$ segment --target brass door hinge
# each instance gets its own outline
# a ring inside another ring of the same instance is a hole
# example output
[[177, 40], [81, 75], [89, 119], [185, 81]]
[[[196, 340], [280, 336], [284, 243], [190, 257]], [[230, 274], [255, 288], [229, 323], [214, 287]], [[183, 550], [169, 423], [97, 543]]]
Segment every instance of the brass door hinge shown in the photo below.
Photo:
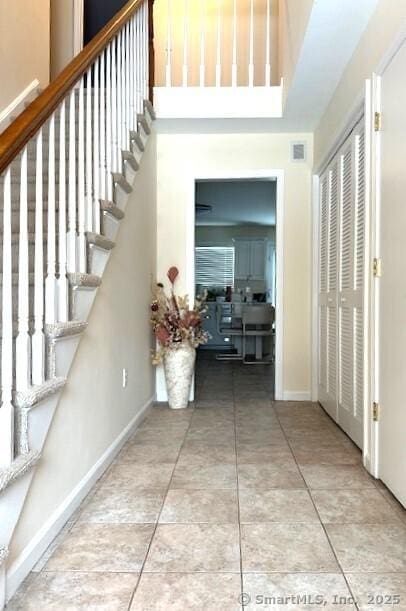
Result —
[[373, 402], [372, 409], [372, 418], [374, 422], [380, 421], [379, 420], [379, 403], [375, 402]]
[[373, 261], [373, 276], [377, 278], [381, 277], [382, 273], [382, 262], [381, 258], [374, 258]]
[[382, 117], [380, 112], [375, 112], [374, 117], [374, 128], [375, 132], [377, 132], [381, 130], [382, 124]]

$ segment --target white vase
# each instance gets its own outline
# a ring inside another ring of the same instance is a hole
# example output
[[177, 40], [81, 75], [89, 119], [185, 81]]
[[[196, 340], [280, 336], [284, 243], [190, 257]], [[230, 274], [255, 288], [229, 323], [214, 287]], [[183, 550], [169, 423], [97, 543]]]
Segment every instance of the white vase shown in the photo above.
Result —
[[193, 374], [196, 356], [196, 350], [187, 343], [182, 343], [179, 347], [168, 349], [164, 357], [164, 367], [169, 406], [173, 409], [179, 409], [186, 408], [188, 405]]

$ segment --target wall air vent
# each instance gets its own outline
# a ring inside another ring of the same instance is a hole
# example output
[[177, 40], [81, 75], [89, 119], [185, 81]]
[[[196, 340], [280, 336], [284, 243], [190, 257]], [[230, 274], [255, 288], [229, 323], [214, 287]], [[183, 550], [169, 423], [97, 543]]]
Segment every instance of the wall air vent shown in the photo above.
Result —
[[296, 162], [305, 162], [306, 160], [306, 143], [304, 142], [292, 142], [291, 145], [291, 161]]

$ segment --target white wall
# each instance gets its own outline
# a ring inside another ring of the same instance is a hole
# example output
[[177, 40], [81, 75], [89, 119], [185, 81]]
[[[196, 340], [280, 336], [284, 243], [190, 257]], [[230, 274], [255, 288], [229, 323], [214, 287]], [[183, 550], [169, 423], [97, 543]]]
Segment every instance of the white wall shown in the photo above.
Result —
[[0, 5], [0, 112], [10, 105], [36, 78], [43, 88], [49, 83], [50, 58], [50, 11], [49, 0], [1, 0]]
[[[156, 263], [156, 161], [155, 142], [151, 137], [142, 161], [133, 192], [118, 234], [116, 247], [113, 251], [89, 319], [89, 325], [82, 339], [44, 448], [43, 456], [36, 471], [29, 494], [11, 544], [10, 563], [15, 560], [32, 538], [134, 417], [144, 404], [155, 395], [155, 374], [150, 361], [152, 341], [149, 325], [149, 307], [151, 280], [155, 273]], [[128, 370], [128, 387], [122, 389], [122, 370], [125, 366]]]
[[[166, 270], [173, 265], [179, 266], [180, 276], [177, 288], [181, 292], [193, 292], [194, 182], [195, 178], [226, 177], [228, 172], [280, 169], [285, 171], [284, 232], [285, 249], [284, 270], [284, 388], [287, 392], [310, 393], [310, 244], [312, 136], [308, 134], [166, 134], [158, 134], [158, 185], [157, 200], [158, 232], [157, 275], [160, 280], [165, 278]], [[309, 146], [308, 163], [290, 163], [290, 144], [292, 140], [305, 140]]]
[[74, 4], [73, 0], [68, 1], [64, 0], [50, 0], [51, 14], [51, 78], [54, 79], [61, 71], [74, 57], [74, 29], [75, 25]]
[[315, 167], [318, 167], [331, 148], [334, 138], [342, 127], [355, 102], [361, 99], [365, 85], [365, 80], [371, 77], [372, 73], [377, 67], [383, 56], [393, 43], [400, 31], [406, 27], [406, 0], [398, 0], [394, 1], [380, 0], [376, 9], [339, 83], [328, 107], [315, 133], [314, 152]]

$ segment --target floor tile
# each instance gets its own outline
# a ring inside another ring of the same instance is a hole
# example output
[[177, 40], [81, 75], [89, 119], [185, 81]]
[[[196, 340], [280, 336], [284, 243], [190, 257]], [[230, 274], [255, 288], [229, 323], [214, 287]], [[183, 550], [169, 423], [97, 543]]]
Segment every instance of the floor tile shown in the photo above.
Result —
[[267, 524], [245, 524], [241, 525], [243, 572], [338, 572], [338, 566], [324, 531], [320, 524], [309, 524], [305, 523], [295, 524], [265, 523]]
[[345, 447], [341, 445], [326, 447], [298, 447], [293, 445], [292, 450], [299, 465], [312, 464], [329, 464], [352, 465], [357, 465], [361, 464], [362, 458], [361, 452], [353, 447]]
[[165, 490], [145, 489], [112, 489], [108, 486], [102, 486], [94, 496], [92, 500], [86, 507], [79, 518], [79, 522], [98, 523], [135, 523], [133, 524], [154, 523], [157, 521], [163, 502], [165, 494]]
[[344, 572], [406, 572], [406, 528], [402, 525], [355, 524], [349, 525], [327, 524], [326, 529], [331, 541], [341, 566]]
[[257, 443], [241, 442], [237, 444], [237, 461], [242, 464], [263, 463], [277, 465], [289, 465], [293, 468], [295, 465], [293, 455], [288, 446], [272, 445], [265, 443]]
[[161, 463], [166, 462], [168, 463], [176, 461], [180, 450], [180, 444], [170, 445], [161, 445], [157, 443], [147, 443], [143, 444], [127, 444], [120, 453], [117, 458], [117, 462], [135, 462], [139, 464]]
[[45, 570], [50, 571], [60, 571], [137, 572], [141, 569], [154, 529], [154, 525], [116, 524], [90, 524], [82, 523], [75, 526], [47, 563]]
[[240, 558], [238, 525], [224, 524], [219, 525], [197, 524], [160, 524], [157, 528], [144, 568], [145, 572], [234, 572], [238, 573], [240, 569]]
[[238, 522], [238, 503], [236, 490], [222, 489], [224, 490], [169, 490], [162, 512], [160, 516], [160, 523], [212, 523], [217, 524]]
[[80, 610], [107, 611], [127, 611], [134, 590], [137, 584], [138, 578], [138, 573], [116, 573], [50, 572], [43, 571], [37, 578], [18, 604], [11, 604], [7, 606], [7, 611], [72, 611]]
[[172, 573], [160, 574], [144, 573], [137, 588], [130, 611], [241, 611], [239, 601], [241, 590], [241, 580], [239, 574], [213, 573], [188, 574]]
[[165, 489], [167, 488], [174, 469], [174, 463], [161, 463], [151, 464], [129, 463], [125, 462], [121, 463], [115, 462], [100, 481], [101, 485], [107, 485], [112, 488], [120, 489], [133, 489], [142, 488]]
[[282, 522], [319, 522], [319, 519], [307, 490], [284, 490], [242, 489], [239, 493], [240, 515], [241, 523]]
[[214, 446], [198, 442], [190, 442], [183, 447], [180, 453], [177, 465], [178, 467], [190, 465], [207, 465], [219, 463], [235, 463], [236, 459], [235, 443], [229, 442], [226, 444]]
[[396, 573], [371, 573], [367, 574], [347, 573], [346, 577], [359, 606], [360, 611], [386, 611], [390, 608], [396, 609], [402, 611], [406, 610], [406, 573], [394, 574]]
[[360, 523], [370, 524], [377, 523], [399, 523], [399, 519], [394, 511], [378, 490], [372, 489], [354, 490], [313, 490], [311, 494], [321, 518], [322, 522], [327, 523], [351, 524]]
[[211, 465], [185, 465], [176, 467], [173, 476], [170, 487], [173, 489], [181, 488], [182, 489], [220, 489], [224, 488], [233, 489], [237, 487], [237, 476], [235, 464], [220, 464]]
[[244, 609], [253, 610], [299, 611], [303, 609], [314, 611], [321, 609], [329, 611], [349, 611], [356, 608], [351, 599], [351, 595], [344, 578], [341, 574], [327, 574], [305, 573], [283, 574], [278, 573], [268, 574], [249, 573], [243, 575], [243, 589], [247, 603]]
[[374, 487], [373, 479], [362, 466], [344, 465], [300, 465], [300, 470], [309, 488], [318, 489], [357, 489]]
[[256, 488], [260, 490], [275, 488], [305, 488], [305, 484], [299, 470], [296, 466], [288, 467], [280, 465], [258, 463], [256, 464], [238, 464], [238, 481], [240, 489], [247, 488]]

